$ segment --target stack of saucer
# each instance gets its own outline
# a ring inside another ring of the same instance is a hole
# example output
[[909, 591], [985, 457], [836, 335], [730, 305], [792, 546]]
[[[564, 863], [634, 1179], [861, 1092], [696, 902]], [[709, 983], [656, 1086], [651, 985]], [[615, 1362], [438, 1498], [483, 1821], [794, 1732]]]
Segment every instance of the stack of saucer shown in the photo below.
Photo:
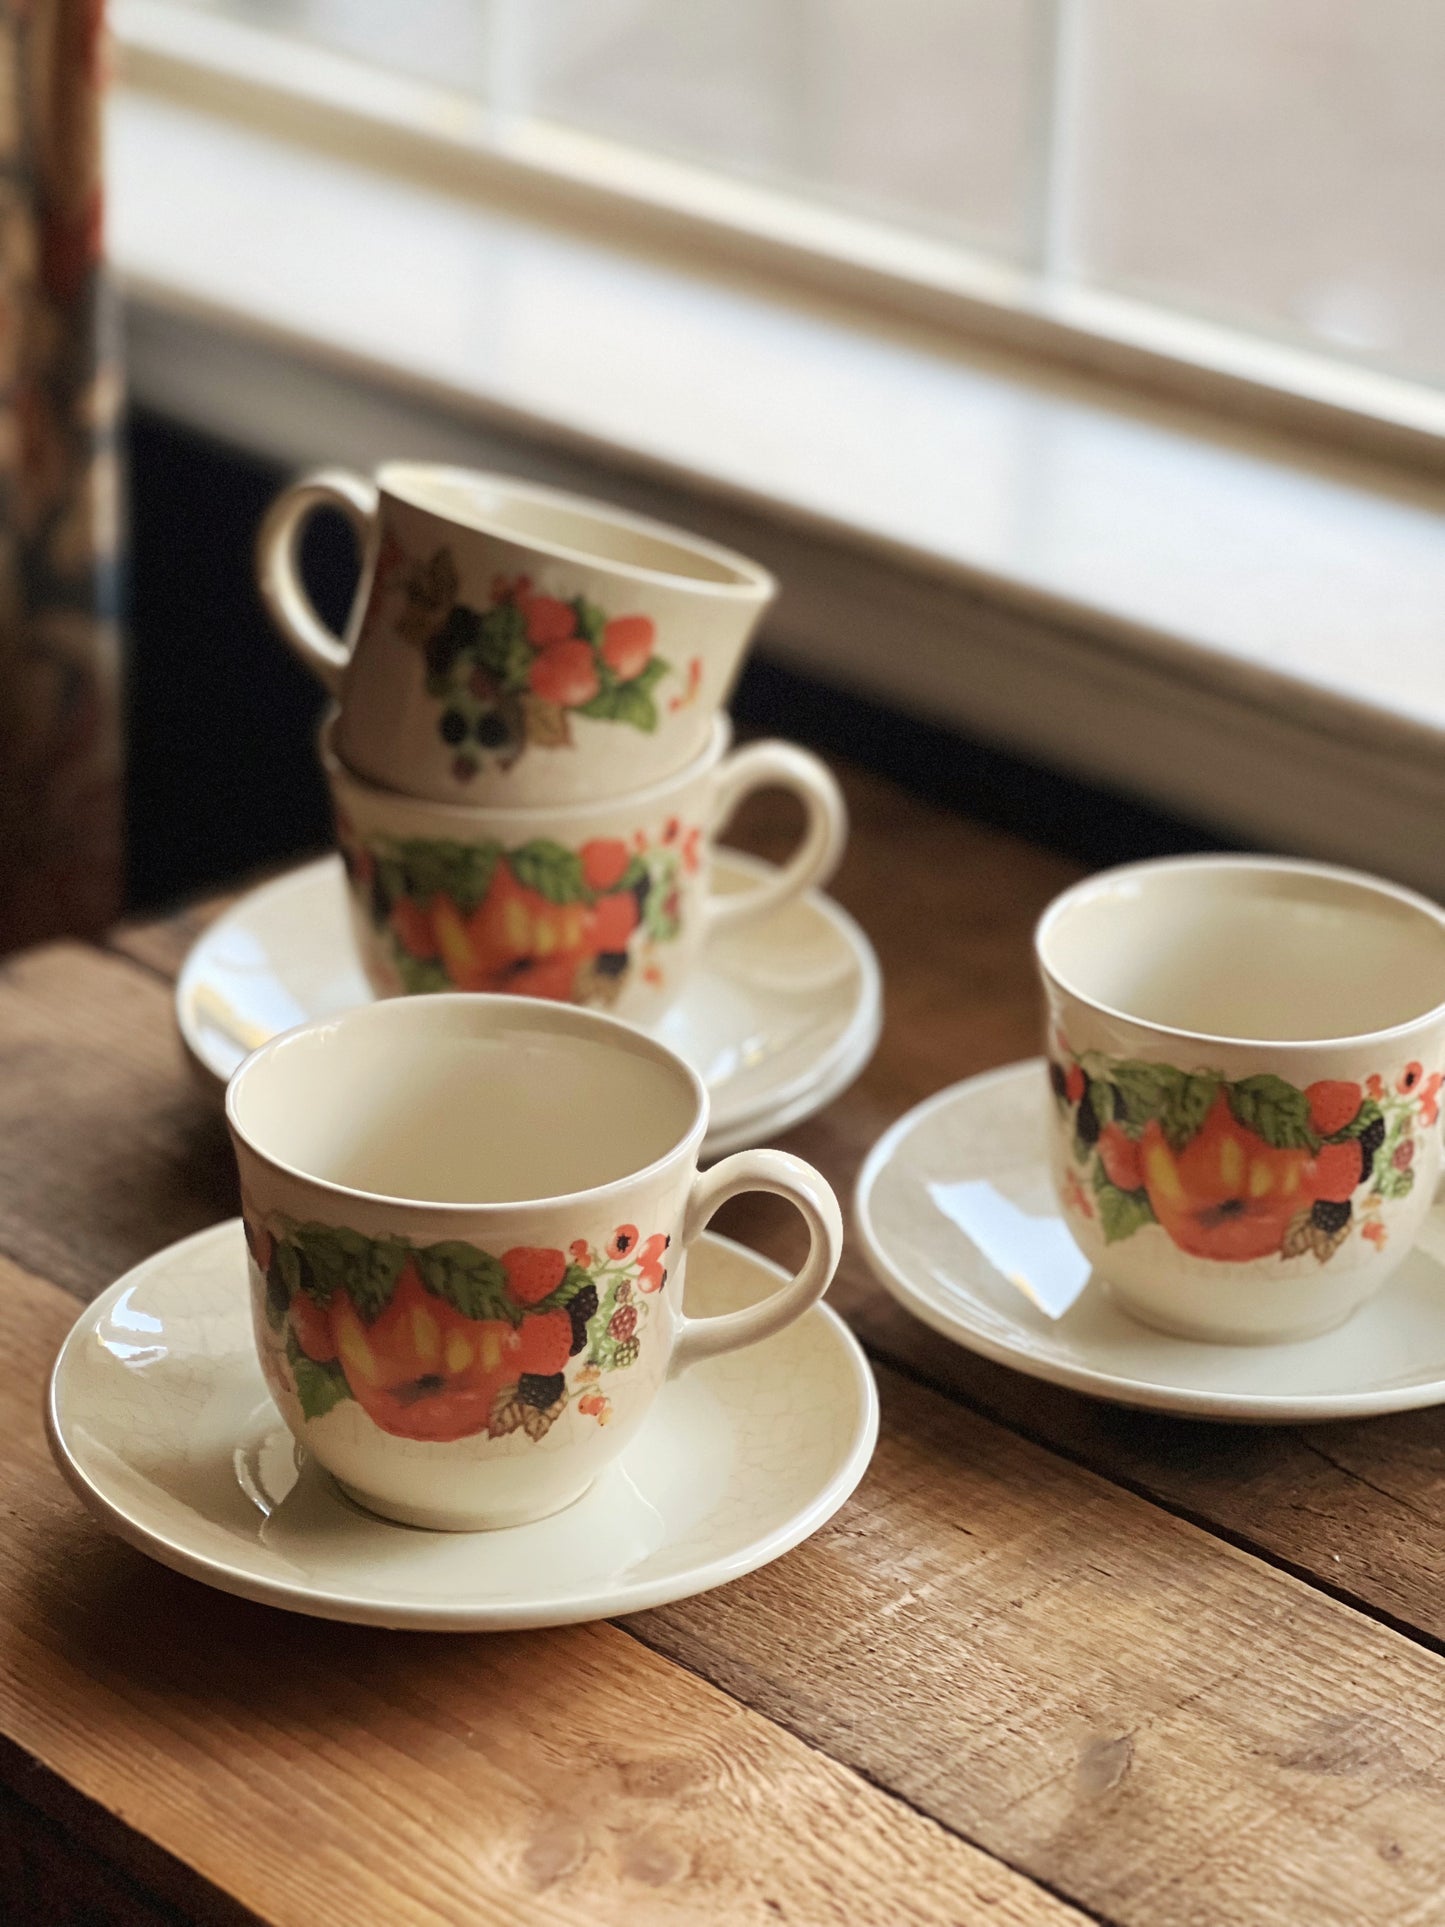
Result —
[[[454, 990], [505, 992], [602, 1007], [644, 1028], [662, 1029], [708, 1078], [734, 1141], [805, 1113], [858, 1073], [877, 1035], [877, 970], [861, 932], [815, 894], [842, 854], [847, 822], [836, 782], [814, 755], [781, 741], [732, 749], [725, 703], [775, 582], [754, 562], [689, 534], [565, 494], [496, 475], [392, 462], [371, 481], [333, 470], [300, 481], [272, 506], [257, 545], [261, 590], [282, 633], [337, 699], [321, 735], [348, 889], [351, 935], [366, 985], [379, 996]], [[313, 611], [296, 568], [297, 542], [315, 507], [341, 508], [364, 542], [362, 581], [345, 638], [334, 635]], [[804, 804], [805, 833], [781, 869], [712, 860], [715, 837], [744, 796], [763, 787], [789, 788]], [[207, 1016], [182, 1006], [182, 1030], [210, 1070], [232, 1068], [192, 1035]], [[228, 986], [210, 984], [210, 1017], [227, 1008]], [[790, 1003], [793, 1035], [779, 1035], [778, 995]], [[296, 1019], [319, 1014], [313, 999], [286, 1013]]]

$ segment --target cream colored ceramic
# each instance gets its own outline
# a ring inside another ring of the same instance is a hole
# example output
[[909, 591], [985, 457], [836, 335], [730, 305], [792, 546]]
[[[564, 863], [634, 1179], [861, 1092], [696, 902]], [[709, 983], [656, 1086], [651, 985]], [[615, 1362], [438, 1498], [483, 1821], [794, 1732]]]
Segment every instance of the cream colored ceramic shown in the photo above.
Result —
[[[680, 773], [645, 790], [602, 802], [541, 811], [467, 809], [411, 799], [358, 780], [334, 755], [332, 722], [322, 729], [322, 758], [332, 793], [337, 836], [348, 873], [354, 937], [368, 981], [380, 996], [455, 989], [528, 995], [607, 1008], [633, 1022], [653, 1025], [680, 994], [713, 936], [761, 919], [834, 871], [846, 838], [846, 810], [835, 780], [816, 756], [784, 742], [760, 742], [729, 752], [730, 726], [719, 717], [706, 752]], [[774, 786], [792, 791], [804, 805], [805, 829], [793, 857], [748, 895], [713, 893], [708, 882], [713, 838], [749, 793]]]
[[[299, 1453], [265, 1386], [251, 1336], [242, 1227], [235, 1220], [198, 1234], [137, 1266], [82, 1313], [53, 1370], [46, 1415], [53, 1452], [78, 1495], [109, 1529], [165, 1564], [227, 1592], [313, 1615], [390, 1626], [472, 1631], [553, 1625], [627, 1613], [705, 1591], [764, 1565], [819, 1529], [863, 1477], [877, 1435], [877, 1398], [866, 1360], [840, 1320], [821, 1304], [757, 1347], [703, 1361], [684, 1380], [665, 1383], [642, 1428], [578, 1503], [544, 1520], [479, 1536], [419, 1532], [378, 1519], [347, 1502], [310, 1455]], [[753, 1253], [704, 1233], [689, 1258], [688, 1305], [699, 1314], [730, 1313], [777, 1289], [783, 1274]]]
[[1212, 856], [1153, 861], [1105, 872], [1064, 893], [1040, 920], [1035, 947], [1046, 992], [1054, 1105], [1049, 1137], [1059, 1194], [1073, 1235], [1123, 1307], [1164, 1330], [1205, 1339], [1279, 1341], [1331, 1329], [1381, 1288], [1412, 1246], [1429, 1211], [1440, 1168], [1439, 1096], [1445, 1072], [1445, 912], [1413, 893], [1356, 873], [1287, 859]]
[[[711, 1109], [703, 1153], [710, 1158], [766, 1140], [822, 1108], [851, 1084], [873, 1054], [882, 1020], [877, 959], [860, 927], [829, 899], [809, 892], [755, 924], [717, 936], [655, 1034], [696, 1067], [708, 1088]], [[367, 1002], [372, 994], [356, 960], [340, 858], [327, 856], [248, 892], [202, 933], [183, 965], [176, 988], [176, 1022], [197, 1075], [213, 1090], [223, 1086], [247, 1052], [284, 1029]], [[713, 884], [739, 894], [771, 874], [770, 866], [728, 850], [713, 858]]]
[[[324, 470], [293, 485], [272, 505], [258, 537], [257, 568], [262, 595], [282, 634], [343, 706], [338, 747], [349, 767], [374, 782], [433, 800], [527, 807], [585, 800], [646, 787], [703, 753], [714, 717], [727, 701], [748, 641], [776, 586], [765, 570], [724, 548], [605, 505], [494, 474], [393, 461], [369, 480], [342, 470]], [[361, 582], [344, 639], [331, 633], [315, 613], [297, 571], [297, 549], [305, 522], [320, 505], [338, 509], [352, 522], [363, 548]]]
[[[1414, 1247], [1382, 1291], [1339, 1330], [1302, 1341], [1268, 1346], [1213, 1344], [1164, 1334], [1126, 1314], [1096, 1280], [1080, 1291], [1066, 1261], [1055, 1278], [1028, 1256], [1068, 1237], [1055, 1192], [1044, 1139], [1053, 1101], [1041, 1059], [983, 1075], [941, 1092], [894, 1124], [869, 1154], [857, 1185], [854, 1226], [872, 1268], [892, 1296], [944, 1338], [1028, 1375], [1119, 1403], [1207, 1419], [1284, 1424], [1354, 1418], [1445, 1403], [1445, 1208], [1429, 1211]], [[958, 1218], [1004, 1244], [991, 1263]], [[1042, 1309], [1049, 1302], [1068, 1306], [1055, 1318]]]
[[[371, 1004], [281, 1035], [251, 1055], [232, 1078], [226, 1097], [251, 1256], [256, 1338], [267, 1381], [290, 1428], [353, 1497], [390, 1519], [454, 1530], [525, 1523], [573, 1503], [636, 1432], [662, 1383], [700, 1359], [756, 1343], [796, 1319], [826, 1291], [841, 1252], [841, 1221], [831, 1189], [809, 1165], [776, 1150], [743, 1151], [697, 1174], [708, 1100], [698, 1075], [664, 1047], [612, 1018], [532, 999], [448, 995]], [[751, 1189], [772, 1192], [795, 1204], [809, 1231], [809, 1251], [795, 1278], [769, 1300], [728, 1319], [683, 1316], [687, 1249], [722, 1201]]]

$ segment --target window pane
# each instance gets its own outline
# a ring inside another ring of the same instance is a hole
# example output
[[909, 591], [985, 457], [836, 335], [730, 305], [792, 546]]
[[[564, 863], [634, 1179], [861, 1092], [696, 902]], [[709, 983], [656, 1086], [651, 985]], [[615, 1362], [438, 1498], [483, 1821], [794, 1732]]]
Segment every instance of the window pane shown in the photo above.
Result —
[[463, 91], [484, 92], [492, 0], [190, 0], [194, 4], [241, 19], [251, 25], [321, 44], [374, 64]]
[[1440, 380], [1445, 368], [1445, 6], [1429, 0], [1076, 0], [1083, 10], [1078, 85], [1081, 136], [1072, 265], [1092, 280]]
[[530, 106], [538, 114], [923, 227], [953, 233], [1011, 257], [1028, 254], [1040, 25], [1046, 9], [1030, 0], [751, 0], [522, 0], [530, 36]]

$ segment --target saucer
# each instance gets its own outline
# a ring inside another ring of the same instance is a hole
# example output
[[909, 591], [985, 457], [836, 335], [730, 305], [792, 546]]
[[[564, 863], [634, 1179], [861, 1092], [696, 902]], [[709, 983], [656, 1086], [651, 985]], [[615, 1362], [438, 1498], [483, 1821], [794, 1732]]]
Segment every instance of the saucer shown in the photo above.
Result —
[[[1445, 1402], [1445, 1206], [1436, 1204], [1418, 1244], [1379, 1295], [1333, 1332], [1295, 1343], [1234, 1346], [1171, 1337], [1145, 1327], [1116, 1308], [1096, 1279], [1089, 1282], [1061, 1316], [1053, 1318], [994, 1266], [934, 1200], [931, 1187], [973, 1180], [994, 1186], [1002, 1214], [1028, 1213], [1030, 1243], [1043, 1250], [1061, 1227], [1045, 1151], [1048, 1088], [1042, 1060], [1031, 1060], [954, 1085], [905, 1115], [875, 1145], [859, 1174], [854, 1222], [873, 1271], [895, 1298], [929, 1326], [966, 1348], [1032, 1376], [1123, 1404], [1216, 1420], [1282, 1424], [1363, 1417]], [[1038, 1297], [1047, 1302], [1052, 1279], [1037, 1279]]]
[[[653, 1033], [697, 1068], [710, 1089], [711, 1121], [704, 1151], [709, 1158], [764, 1141], [824, 1107], [852, 1083], [872, 1056], [882, 1023], [878, 961], [866, 936], [847, 913], [821, 894], [810, 891], [754, 925], [717, 936], [675, 1005]], [[330, 855], [250, 891], [205, 930], [186, 959], [176, 989], [177, 1020], [187, 1051], [207, 1081], [223, 1085], [246, 1054], [278, 1031], [373, 999], [353, 948], [340, 857]], [[745, 889], [772, 867], [736, 852], [718, 851], [714, 859], [714, 883], [722, 892]]]
[[[46, 1410], [50, 1446], [69, 1484], [109, 1529], [162, 1563], [222, 1590], [316, 1617], [437, 1631], [531, 1628], [604, 1618], [661, 1605], [726, 1583], [780, 1556], [819, 1528], [855, 1489], [872, 1455], [878, 1424], [877, 1390], [860, 1348], [835, 1313], [818, 1305], [782, 1332], [751, 1348], [702, 1362], [663, 1389], [638, 1436], [577, 1503], [537, 1523], [488, 1532], [444, 1534], [388, 1523], [354, 1506], [295, 1445], [268, 1394], [254, 1349], [241, 1222], [233, 1219], [181, 1241], [132, 1269], [80, 1315], [53, 1368]], [[786, 1273], [734, 1242], [705, 1233], [689, 1254], [687, 1304], [696, 1312], [730, 1311], [768, 1293]]]

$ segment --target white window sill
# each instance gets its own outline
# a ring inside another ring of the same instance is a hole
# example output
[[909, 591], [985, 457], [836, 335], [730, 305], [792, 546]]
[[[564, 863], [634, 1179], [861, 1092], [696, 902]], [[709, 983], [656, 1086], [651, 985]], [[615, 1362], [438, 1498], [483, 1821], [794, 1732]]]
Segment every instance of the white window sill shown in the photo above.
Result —
[[128, 89], [114, 99], [110, 125], [111, 248], [129, 295], [131, 379], [137, 398], [285, 462], [372, 461], [394, 452], [503, 463], [610, 492], [743, 543], [780, 572], [787, 588], [769, 642], [799, 664], [1244, 836], [1367, 863], [1445, 892], [1445, 480], [1289, 443], [932, 334], [592, 240]]

